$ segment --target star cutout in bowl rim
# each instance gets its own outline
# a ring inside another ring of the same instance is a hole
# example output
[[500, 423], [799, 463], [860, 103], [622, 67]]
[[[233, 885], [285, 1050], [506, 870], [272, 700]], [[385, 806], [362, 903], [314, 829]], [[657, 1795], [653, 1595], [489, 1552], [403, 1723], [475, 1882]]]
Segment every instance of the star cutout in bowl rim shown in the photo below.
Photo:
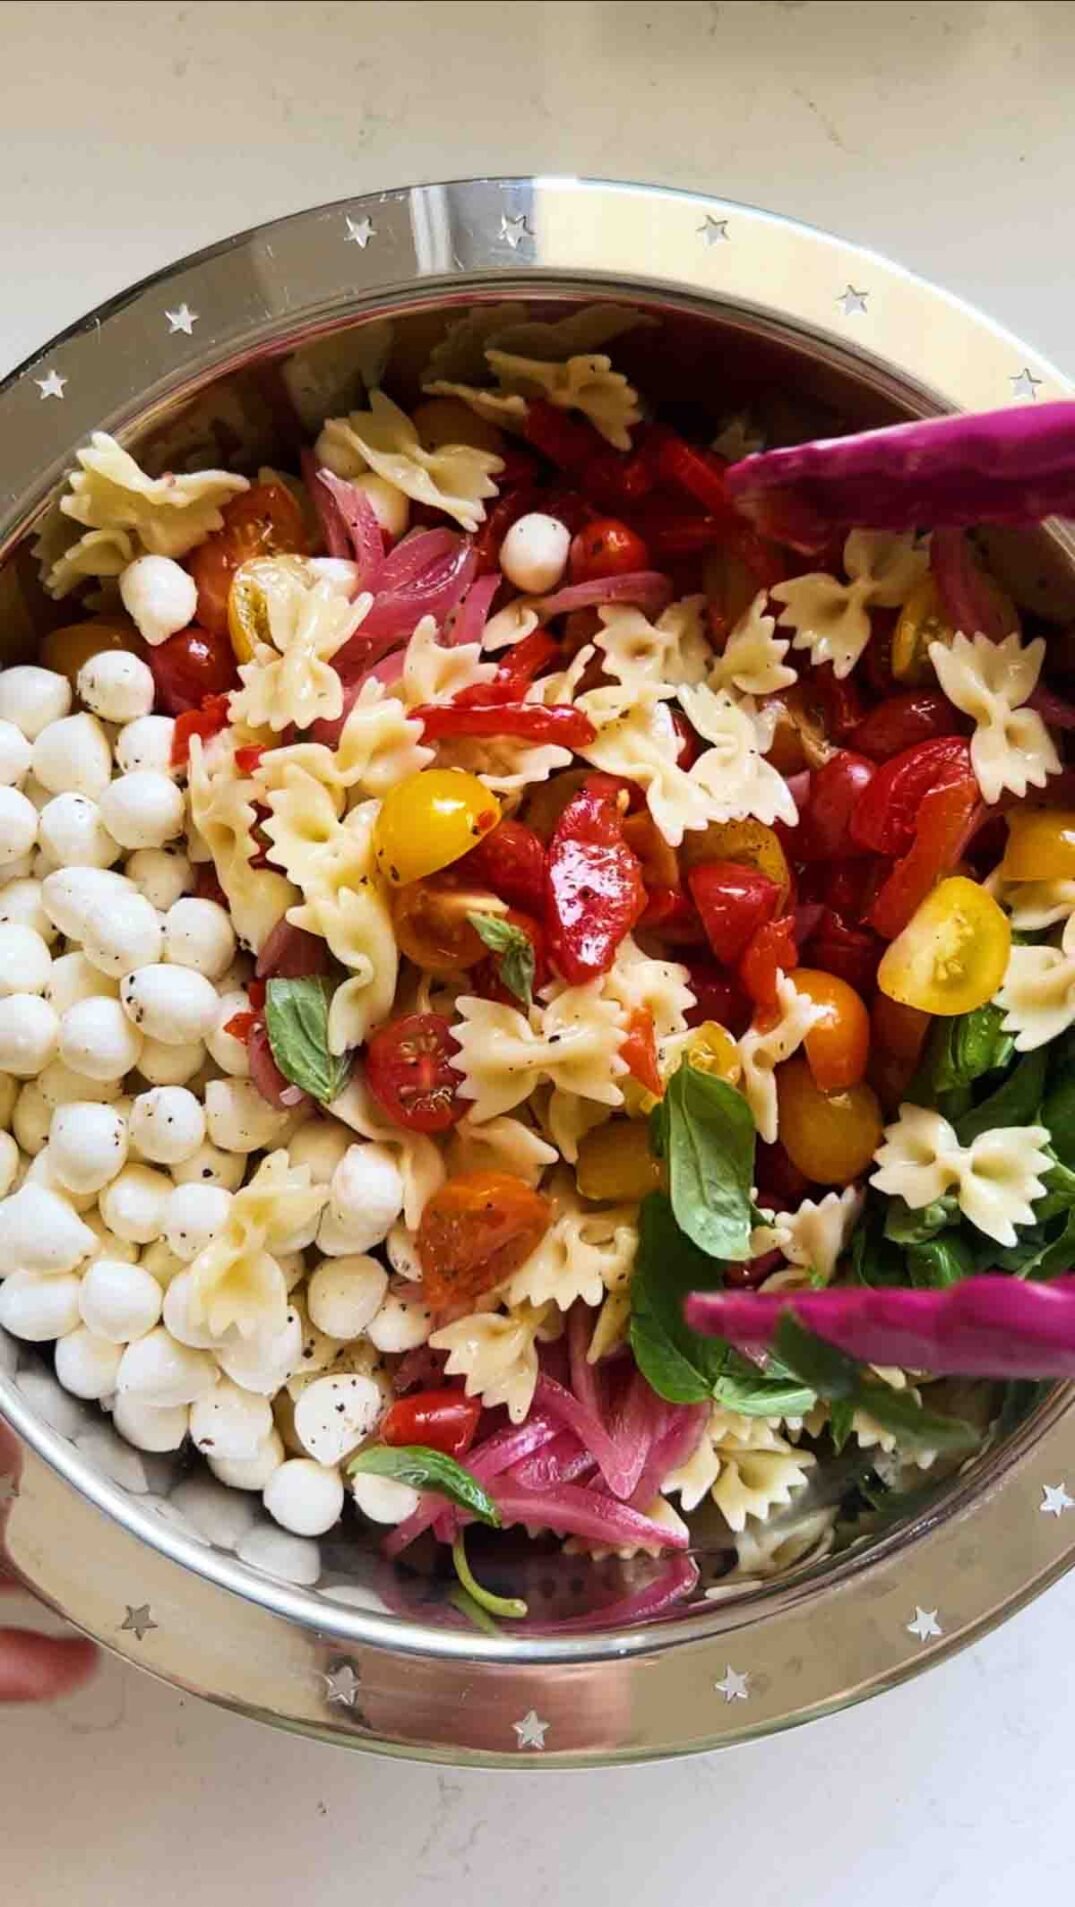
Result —
[[345, 242], [355, 243], [361, 250], [365, 250], [368, 245], [377, 235], [376, 229], [368, 215], [357, 220], [348, 215], [344, 215], [347, 228]]
[[194, 324], [199, 320], [199, 314], [191, 310], [185, 299], [175, 310], [166, 310], [165, 315], [168, 323], [170, 334], [183, 333], [188, 336], [192, 335]]
[[548, 1721], [541, 1719], [532, 1707], [520, 1720], [511, 1725], [517, 1738], [517, 1745], [520, 1750], [528, 1748], [543, 1752], [545, 1746], [545, 1736], [551, 1725]]
[[353, 1664], [345, 1659], [335, 1663], [327, 1672], [321, 1672], [320, 1678], [326, 1686], [326, 1701], [351, 1709], [356, 1708], [360, 1687], [360, 1678]]
[[845, 316], [867, 313], [867, 304], [870, 293], [858, 290], [849, 282], [844, 291], [838, 295], [836, 301]]
[[726, 1666], [724, 1678], [714, 1683], [714, 1690], [722, 1694], [727, 1704], [738, 1700], [745, 1701], [749, 1699], [750, 1692], [749, 1687], [750, 1677], [749, 1673], [736, 1671], [730, 1664]]
[[1036, 399], [1037, 391], [1042, 384], [1043, 380], [1033, 375], [1027, 366], [1019, 372], [1009, 376], [1013, 397]]
[[697, 235], [703, 238], [708, 249], [717, 244], [730, 242], [728, 230], [728, 221], [724, 219], [716, 219], [707, 214], [701, 226], [697, 228]]
[[525, 239], [533, 239], [534, 235], [525, 212], [510, 216], [502, 213], [500, 223], [499, 238], [513, 250], [517, 250]]
[[65, 385], [69, 381], [66, 375], [62, 375], [53, 366], [44, 377], [33, 379], [39, 389], [41, 400], [52, 398], [63, 399]]
[[126, 1605], [126, 1612], [124, 1620], [119, 1626], [119, 1631], [133, 1633], [137, 1641], [141, 1642], [147, 1633], [160, 1627], [152, 1618], [149, 1603], [137, 1606]]
[[941, 1637], [945, 1633], [939, 1621], [937, 1609], [927, 1610], [916, 1604], [913, 1620], [905, 1625], [907, 1632], [913, 1635], [921, 1642]]
[[1042, 1485], [1043, 1499], [1038, 1508], [1041, 1514], [1050, 1515], [1058, 1519], [1069, 1509], [1075, 1507], [1075, 1499], [1067, 1492], [1066, 1483], [1062, 1482], [1056, 1486]]

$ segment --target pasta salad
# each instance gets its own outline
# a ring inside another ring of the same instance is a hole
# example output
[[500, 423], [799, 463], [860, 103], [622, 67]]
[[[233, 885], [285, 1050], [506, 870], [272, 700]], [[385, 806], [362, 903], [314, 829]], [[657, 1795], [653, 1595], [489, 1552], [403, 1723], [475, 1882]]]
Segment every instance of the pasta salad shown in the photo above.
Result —
[[47, 1350], [59, 1381], [141, 1451], [189, 1451], [293, 1534], [318, 1537], [357, 1513], [392, 1558], [440, 1544], [476, 1609], [526, 1618], [474, 1578], [466, 1537], [509, 1526], [592, 1553], [662, 1559], [623, 1616], [656, 1614], [696, 1586], [692, 1549], [718, 1529], [740, 1575], [765, 1575], [850, 1521], [875, 1517], [934, 1469], [963, 1462], [1003, 1416], [1002, 1381], [1064, 1373], [1021, 1305], [1061, 1301], [1075, 1241], [1075, 789], [1064, 757], [1075, 709], [1042, 675], [1047, 644], [984, 565], [973, 524], [1013, 516], [978, 468], [971, 504], [952, 509], [961, 443], [923, 425], [912, 457], [888, 434], [768, 451], [742, 416], [708, 431], [675, 428], [606, 354], [639, 318], [605, 305], [550, 325], [495, 305], [454, 323], [406, 405], [382, 365], [356, 408], [324, 419], [293, 468], [151, 474], [104, 432], [84, 448], [38, 551], [48, 592], [79, 607], [44, 638], [39, 659], [0, 671], [0, 1325]]

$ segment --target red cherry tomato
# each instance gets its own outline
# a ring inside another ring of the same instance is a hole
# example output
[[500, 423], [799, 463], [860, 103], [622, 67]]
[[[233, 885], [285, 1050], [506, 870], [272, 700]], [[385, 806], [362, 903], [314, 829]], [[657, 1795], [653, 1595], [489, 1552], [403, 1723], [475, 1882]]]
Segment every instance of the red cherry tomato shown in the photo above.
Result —
[[883, 762], [861, 793], [851, 821], [852, 840], [860, 848], [892, 856], [906, 854], [915, 838], [919, 814], [926, 795], [943, 785], [973, 782], [968, 742], [961, 737], [951, 736], [920, 743]]
[[649, 569], [650, 564], [649, 552], [642, 538], [621, 521], [613, 517], [595, 518], [576, 534], [571, 543], [569, 557], [569, 575], [572, 583], [581, 583]]
[[758, 928], [748, 944], [739, 964], [739, 977], [747, 993], [757, 1005], [771, 1010], [777, 1006], [776, 978], [779, 971], [786, 973], [798, 966], [798, 954], [793, 916], [785, 916], [779, 920], [767, 922]]
[[456, 864], [460, 876], [487, 887], [502, 900], [529, 913], [541, 914], [544, 907], [546, 850], [535, 832], [523, 823], [512, 819], [503, 819]]
[[194, 625], [149, 649], [147, 658], [154, 678], [157, 702], [167, 713], [177, 716], [187, 711], [200, 709], [206, 698], [225, 695], [239, 685], [236, 662], [227, 634], [216, 636]]
[[371, 1036], [366, 1049], [366, 1081], [373, 1096], [391, 1121], [407, 1130], [428, 1133], [446, 1131], [462, 1117], [468, 1105], [457, 1097], [462, 1078], [450, 1062], [457, 1049], [448, 1021], [438, 1014], [412, 1014], [390, 1021]]
[[480, 1397], [468, 1398], [462, 1390], [445, 1388], [412, 1393], [396, 1401], [386, 1413], [379, 1427], [382, 1440], [390, 1446], [419, 1445], [437, 1450], [456, 1459], [463, 1457], [473, 1442], [482, 1409]]
[[545, 922], [553, 962], [570, 985], [580, 984], [607, 972], [623, 939], [645, 909], [646, 897], [640, 862], [623, 837], [620, 793], [610, 778], [592, 775], [565, 807], [550, 842], [546, 872]]
[[736, 977], [719, 971], [713, 964], [703, 961], [687, 961], [690, 988], [695, 996], [696, 1003], [686, 1014], [688, 1026], [693, 1028], [707, 1021], [715, 1021], [737, 1038], [747, 1030], [752, 1015], [752, 1004]]
[[475, 1170], [450, 1177], [425, 1204], [416, 1238], [416, 1251], [422, 1270], [423, 1295], [434, 1309], [471, 1304], [518, 1269], [534, 1251], [550, 1225], [553, 1214], [550, 1202], [516, 1175], [496, 1170]]
[[848, 735], [849, 744], [859, 753], [877, 761], [884, 761], [923, 742], [958, 734], [962, 726], [960, 714], [942, 694], [913, 691], [881, 701]]
[[873, 989], [884, 944], [869, 928], [850, 925], [833, 909], [825, 908], [819, 924], [807, 943], [812, 964], [844, 981], [858, 993], [868, 995]]
[[692, 898], [703, 922], [709, 943], [717, 959], [726, 965], [733, 966], [740, 960], [756, 930], [774, 916], [780, 900], [780, 890], [777, 884], [757, 869], [732, 861], [704, 862], [688, 870], [687, 878]]
[[806, 801], [792, 839], [795, 858], [805, 861], [828, 861], [854, 854], [858, 845], [853, 836], [853, 817], [877, 771], [874, 763], [848, 750], [840, 750], [811, 774]]
[[756, 1148], [755, 1171], [758, 1188], [758, 1200], [761, 1205], [778, 1210], [795, 1210], [808, 1192], [811, 1182], [793, 1163], [780, 1141], [770, 1144], [759, 1141]]
[[186, 564], [198, 588], [198, 620], [213, 636], [228, 637], [228, 599], [233, 576], [242, 563], [256, 557], [283, 553], [304, 554], [309, 551], [309, 539], [301, 505], [285, 484], [274, 480], [256, 484], [223, 509], [224, 526], [191, 553]]

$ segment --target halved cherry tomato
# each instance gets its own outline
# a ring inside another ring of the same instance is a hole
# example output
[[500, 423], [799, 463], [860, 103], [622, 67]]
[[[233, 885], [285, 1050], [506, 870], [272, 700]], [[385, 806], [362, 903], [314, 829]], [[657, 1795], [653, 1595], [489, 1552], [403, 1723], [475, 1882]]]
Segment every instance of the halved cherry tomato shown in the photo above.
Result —
[[862, 997], [871, 992], [875, 984], [878, 965], [884, 950], [884, 944], [876, 933], [865, 927], [850, 925], [834, 909], [825, 907], [822, 912], [821, 920], [806, 944], [812, 961], [818, 967], [844, 981]]
[[872, 1040], [874, 1051], [879, 1047], [895, 1058], [917, 1063], [931, 1024], [931, 1015], [917, 1008], [898, 1002], [879, 990], [871, 1005]]
[[812, 772], [806, 799], [794, 837], [794, 851], [797, 859], [805, 861], [827, 861], [852, 856], [860, 845], [855, 838], [854, 818], [877, 772], [875, 764], [863, 756], [841, 748], [822, 766]]
[[473, 847], [456, 866], [461, 878], [474, 880], [488, 887], [504, 901], [529, 913], [540, 914], [544, 901], [545, 848], [533, 829], [514, 819], [508, 818], [502, 820]]
[[620, 1057], [626, 1062], [630, 1075], [649, 1093], [658, 1098], [664, 1094], [664, 1083], [660, 1070], [653, 1017], [649, 1009], [639, 1008], [629, 1014], [627, 1032], [620, 1044]]
[[393, 928], [400, 951], [424, 972], [441, 974], [472, 967], [485, 958], [487, 948], [468, 918], [471, 913], [505, 915], [506, 904], [485, 889], [458, 884], [450, 873], [423, 877], [391, 890], [390, 901]]
[[876, 1094], [864, 1082], [831, 1093], [819, 1089], [804, 1058], [796, 1056], [776, 1069], [780, 1139], [793, 1165], [811, 1182], [845, 1187], [869, 1167], [882, 1136], [883, 1120]]
[[662, 1178], [661, 1166], [651, 1153], [645, 1121], [617, 1119], [586, 1132], [579, 1142], [576, 1177], [579, 1192], [586, 1198], [610, 1202], [639, 1200], [660, 1186]]
[[710, 946], [718, 960], [729, 967], [737, 964], [757, 930], [774, 916], [780, 901], [780, 891], [775, 882], [755, 868], [731, 861], [714, 861], [690, 867], [687, 878], [692, 899], [702, 919]]
[[235, 659], [226, 635], [218, 637], [195, 625], [148, 649], [147, 660], [153, 674], [158, 703], [166, 712], [177, 716], [187, 710], [200, 708], [207, 697], [224, 695], [240, 685]]
[[496, 1170], [475, 1170], [450, 1177], [425, 1204], [416, 1238], [416, 1251], [422, 1270], [423, 1295], [435, 1310], [470, 1304], [515, 1272], [536, 1249], [554, 1216], [549, 1201], [516, 1175]]
[[404, 778], [386, 792], [373, 831], [373, 848], [379, 871], [396, 886], [436, 872], [460, 859], [497, 825], [501, 815], [498, 801], [478, 778], [462, 770], [430, 768]]
[[254, 557], [287, 553], [307, 554], [309, 539], [301, 505], [285, 484], [274, 479], [253, 486], [223, 509], [224, 526], [191, 552], [186, 562], [198, 588], [198, 621], [212, 636], [223, 637], [228, 634], [228, 600], [233, 576], [242, 564]]
[[468, 1398], [461, 1389], [446, 1388], [415, 1392], [397, 1400], [384, 1415], [379, 1426], [380, 1437], [389, 1446], [419, 1445], [437, 1450], [458, 1460], [466, 1454], [472, 1444], [481, 1414], [482, 1406], [480, 1397]]
[[733, 1086], [738, 1085], [742, 1070], [737, 1043], [725, 1026], [713, 1020], [708, 1020], [693, 1028], [683, 1047], [683, 1056], [696, 1070], [722, 1079]]
[[270, 644], [269, 601], [272, 590], [280, 588], [282, 579], [289, 575], [302, 578], [306, 569], [301, 557], [286, 555], [252, 557], [242, 562], [233, 574], [227, 600], [227, 622], [229, 638], [238, 663], [249, 661], [258, 643]]
[[641, 865], [643, 880], [649, 894], [655, 890], [678, 889], [680, 885], [679, 864], [675, 851], [667, 842], [647, 809], [643, 808], [636, 813], [625, 816], [621, 825], [624, 839], [636, 855]]
[[1075, 811], [1060, 809], [1028, 809], [1018, 808], [1008, 816], [1008, 836], [1001, 871], [1004, 880], [1017, 881], [1069, 880], [1075, 877]]
[[735, 976], [719, 971], [715, 965], [701, 960], [687, 962], [688, 981], [696, 1003], [686, 1013], [688, 1026], [695, 1028], [710, 1020], [728, 1028], [736, 1038], [748, 1028], [752, 1012], [752, 1003]]
[[792, 883], [788, 860], [780, 840], [774, 829], [753, 819], [749, 818], [720, 823], [711, 823], [705, 829], [687, 832], [679, 855], [685, 868], [707, 861], [732, 862], [757, 870], [780, 889], [780, 906], [786, 906]]
[[811, 968], [799, 968], [791, 977], [796, 991], [824, 1010], [826, 1016], [807, 1032], [804, 1041], [806, 1059], [815, 1082], [823, 1091], [835, 1091], [854, 1085], [864, 1077], [870, 1042], [870, 1020], [860, 995], [843, 980], [830, 973]]
[[173, 767], [184, 767], [189, 759], [191, 738], [196, 735], [204, 742], [221, 732], [228, 725], [229, 711], [229, 697], [223, 694], [207, 696], [200, 707], [185, 710], [176, 717], [170, 749], [170, 762]]
[[86, 661], [105, 650], [123, 650], [143, 657], [146, 647], [134, 624], [117, 615], [98, 618], [64, 626], [48, 632], [41, 643], [40, 665], [65, 676], [74, 689], [80, 669]]
[[391, 1121], [407, 1130], [430, 1133], [448, 1130], [467, 1111], [467, 1102], [457, 1098], [462, 1077], [450, 1062], [457, 1049], [448, 1021], [438, 1014], [411, 1014], [386, 1023], [371, 1036], [366, 1049], [366, 1079], [369, 1089]]
[[936, 640], [950, 647], [956, 631], [947, 619], [933, 574], [928, 572], [912, 590], [900, 612], [892, 639], [891, 658], [892, 673], [898, 681], [918, 685], [934, 680], [934, 672], [928, 656], [929, 645]]
[[919, 906], [904, 929], [887, 948], [878, 971], [878, 988], [893, 1000], [931, 1014], [951, 1017], [971, 1012], [991, 1000], [1004, 979], [1011, 943], [1011, 923], [994, 898], [980, 884], [959, 875], [942, 881]]
[[591, 775], [564, 809], [550, 843], [546, 869], [545, 924], [552, 960], [569, 984], [581, 984], [609, 970], [619, 945], [645, 909], [646, 899], [639, 861], [622, 836], [624, 803], [617, 785], [610, 777]]
[[916, 744], [874, 768], [855, 805], [850, 822], [851, 837], [857, 848], [893, 856], [907, 853], [914, 840], [922, 804], [928, 793], [944, 784], [966, 781], [972, 777], [969, 743], [961, 736], [952, 735]]
[[943, 694], [913, 691], [906, 694], [889, 697], [876, 705], [849, 734], [848, 743], [859, 753], [877, 761], [885, 761], [923, 742], [935, 740], [960, 733], [965, 723], [959, 713]]
[[569, 557], [569, 576], [572, 583], [581, 583], [649, 569], [650, 557], [645, 541], [624, 523], [613, 517], [595, 518], [576, 534], [571, 543]]
[[898, 860], [874, 899], [866, 920], [884, 939], [894, 940], [940, 879], [955, 869], [984, 811], [975, 777], [969, 767], [965, 777], [933, 787], [923, 798], [917, 817], [914, 841], [908, 852]]
[[770, 1009], [777, 1007], [776, 981], [779, 972], [787, 973], [798, 966], [798, 953], [793, 916], [789, 915], [762, 925], [752, 937], [739, 964], [739, 977], [746, 992], [757, 1005]]

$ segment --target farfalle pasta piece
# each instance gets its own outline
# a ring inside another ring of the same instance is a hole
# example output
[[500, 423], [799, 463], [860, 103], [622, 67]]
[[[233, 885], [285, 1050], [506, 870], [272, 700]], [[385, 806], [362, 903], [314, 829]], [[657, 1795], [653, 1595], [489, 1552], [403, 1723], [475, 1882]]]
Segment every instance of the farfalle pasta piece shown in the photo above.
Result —
[[766, 437], [747, 411], [732, 413], [725, 418], [718, 433], [713, 439], [711, 448], [730, 462], [737, 462], [749, 455], [756, 454], [765, 448]]
[[842, 563], [849, 580], [845, 583], [828, 574], [815, 572], [774, 585], [769, 594], [784, 606], [779, 625], [794, 630], [793, 648], [808, 651], [812, 666], [830, 663], [838, 679], [850, 674], [870, 638], [869, 608], [900, 608], [925, 573], [928, 563], [928, 551], [916, 545], [912, 535], [857, 529], [846, 538]]
[[715, 692], [705, 684], [679, 689], [679, 700], [695, 730], [713, 745], [701, 753], [689, 773], [708, 795], [710, 821], [723, 821], [751, 817], [769, 825], [777, 818], [794, 827], [798, 817], [793, 797], [782, 775], [763, 756], [771, 745], [777, 719], [775, 710], [758, 711], [750, 698], [734, 699], [724, 690]]
[[620, 943], [611, 967], [601, 980], [602, 997], [615, 1002], [622, 1012], [625, 1031], [632, 1014], [643, 1012], [650, 1015], [659, 1051], [667, 1041], [683, 1034], [687, 1027], [687, 1015], [696, 1002], [690, 983], [689, 971], [681, 962], [655, 958], [646, 954], [628, 933]]
[[603, 653], [606, 672], [628, 688], [702, 682], [713, 656], [702, 630], [703, 596], [675, 602], [652, 624], [638, 608], [617, 604], [601, 607], [598, 612], [603, 627], [595, 633], [594, 644]]
[[600, 981], [565, 989], [543, 1009], [534, 1006], [528, 1015], [506, 1004], [463, 994], [456, 1003], [462, 1018], [452, 1029], [460, 1051], [453, 1063], [463, 1075], [460, 1097], [474, 1101], [472, 1118], [479, 1123], [511, 1110], [524, 1101], [538, 1084], [547, 1079], [562, 1089], [613, 1107], [622, 1103], [622, 1092], [614, 1080], [626, 1072], [626, 1064], [618, 1055], [623, 1036], [620, 1012], [613, 1001], [601, 999]]
[[293, 1167], [283, 1149], [266, 1156], [252, 1179], [233, 1196], [226, 1221], [212, 1241], [190, 1264], [190, 1321], [218, 1339], [232, 1329], [242, 1337], [272, 1336], [284, 1328], [287, 1315], [287, 1282], [275, 1255], [293, 1250], [307, 1243], [328, 1195], [327, 1187], [312, 1184], [309, 1167]]
[[319, 743], [298, 743], [265, 753], [253, 774], [264, 799], [284, 785], [291, 771], [300, 771], [331, 794], [338, 811], [346, 796], [381, 798], [393, 784], [431, 764], [435, 751], [421, 743], [422, 723], [408, 716], [400, 701], [375, 681], [365, 682], [347, 717], [335, 750]]
[[1045, 655], [1045, 643], [1041, 637], [1024, 645], [1015, 631], [998, 643], [979, 633], [971, 639], [958, 633], [950, 646], [936, 641], [929, 645], [929, 655], [941, 687], [949, 701], [977, 724], [970, 745], [972, 766], [984, 799], [992, 805], [1005, 790], [1023, 797], [1029, 785], [1041, 787], [1062, 765], [1043, 718], [1034, 710], [1021, 706], [1034, 691]]
[[449, 700], [461, 691], [490, 682], [496, 674], [496, 664], [482, 660], [483, 651], [479, 644], [452, 645], [439, 641], [436, 619], [429, 615], [418, 622], [406, 646], [401, 677], [392, 692], [399, 695], [407, 708]]
[[437, 753], [438, 766], [462, 768], [477, 777], [494, 793], [504, 796], [518, 795], [525, 787], [548, 780], [550, 776], [571, 765], [572, 755], [570, 750], [553, 743], [533, 744], [507, 737], [494, 737], [479, 739], [459, 737], [440, 743]]
[[812, 1454], [798, 1449], [766, 1420], [714, 1406], [704, 1435], [692, 1455], [663, 1481], [662, 1492], [679, 1494], [684, 1512], [696, 1508], [706, 1494], [710, 1494], [733, 1532], [743, 1532], [748, 1516], [763, 1522], [776, 1508], [788, 1506], [796, 1492], [807, 1484], [816, 1460]]
[[487, 373], [485, 350], [513, 321], [526, 316], [526, 307], [507, 302], [491, 305], [480, 305], [473, 307], [447, 325], [443, 336], [432, 349], [421, 378], [422, 387], [428, 391], [439, 378], [471, 383], [481, 380]]
[[1056, 877], [1048, 880], [1021, 882], [1005, 881], [997, 870], [983, 883], [1010, 915], [1013, 928], [1020, 932], [1033, 933], [1066, 922], [1075, 910], [1075, 880]]
[[90, 532], [55, 560], [44, 576], [45, 586], [56, 597], [67, 593], [84, 575], [114, 576], [126, 565], [117, 559], [126, 552], [126, 561], [139, 552], [180, 558], [222, 525], [222, 506], [249, 487], [247, 478], [217, 470], [149, 477], [130, 454], [105, 432], [95, 431], [88, 446], [77, 453], [80, 468], [69, 476], [69, 492], [60, 499], [60, 512]]
[[344, 1091], [328, 1108], [334, 1117], [366, 1139], [377, 1141], [391, 1150], [401, 1177], [404, 1197], [403, 1218], [406, 1229], [413, 1233], [418, 1227], [425, 1204], [446, 1178], [446, 1168], [440, 1149], [428, 1135], [406, 1131], [388, 1121], [375, 1103], [363, 1077], [356, 1070]]
[[318, 454], [322, 455], [322, 441], [330, 431], [326, 447], [337, 459], [330, 467], [338, 469], [342, 452], [351, 446], [371, 469], [414, 500], [452, 516], [466, 532], [474, 532], [485, 517], [484, 501], [497, 493], [493, 478], [504, 468], [500, 457], [469, 445], [445, 445], [433, 450], [425, 450], [409, 417], [379, 389], [371, 393], [369, 411], [352, 412], [346, 420], [330, 419], [318, 441]]
[[487, 1311], [465, 1317], [436, 1330], [428, 1340], [432, 1348], [449, 1352], [444, 1371], [450, 1376], [464, 1376], [467, 1396], [480, 1396], [486, 1408], [506, 1407], [512, 1423], [522, 1423], [530, 1409], [539, 1373], [537, 1342], [546, 1335], [556, 1308], [551, 1305], [537, 1308], [525, 1303], [507, 1312]]
[[300, 898], [297, 888], [279, 872], [250, 866], [256, 848], [252, 831], [257, 818], [253, 803], [258, 787], [249, 777], [239, 776], [234, 759], [235, 733], [225, 731], [207, 749], [196, 735], [191, 738], [188, 768], [188, 790], [193, 823], [214, 864], [216, 874], [228, 903], [237, 936], [255, 953], [290, 906]]
[[863, 1206], [863, 1194], [859, 1188], [850, 1185], [841, 1192], [830, 1191], [820, 1201], [804, 1200], [794, 1212], [781, 1212], [768, 1224], [755, 1228], [751, 1235], [751, 1255], [780, 1250], [787, 1261], [787, 1269], [773, 1274], [765, 1283], [764, 1289], [791, 1289], [800, 1285], [830, 1282]]
[[619, 337], [641, 328], [656, 328], [659, 321], [644, 312], [611, 303], [600, 303], [582, 307], [557, 320], [549, 321], [529, 319], [523, 307], [508, 307], [512, 317], [487, 332], [486, 344], [523, 357], [548, 362], [562, 361], [575, 355], [599, 351]]
[[750, 1107], [759, 1137], [766, 1143], [774, 1143], [778, 1133], [778, 1105], [774, 1068], [797, 1052], [808, 1031], [826, 1011], [809, 1000], [781, 971], [776, 982], [778, 1017], [774, 1024], [763, 1029], [753, 1024], [738, 1042], [742, 1076], [740, 1088]]
[[588, 1204], [579, 1196], [571, 1173], [559, 1170], [545, 1190], [553, 1205], [553, 1222], [535, 1250], [506, 1284], [504, 1296], [512, 1307], [523, 1301], [539, 1306], [552, 1302], [564, 1313], [579, 1299], [593, 1307], [600, 1305], [608, 1291], [624, 1288], [630, 1277], [638, 1244], [636, 1208], [632, 1205], [598, 1206]]
[[574, 355], [561, 362], [530, 358], [488, 347], [485, 356], [502, 390], [529, 398], [541, 397], [558, 408], [580, 411], [609, 443], [623, 452], [631, 448], [630, 428], [642, 419], [637, 394], [624, 375], [613, 370], [610, 359], [602, 353], [585, 353]]
[[424, 392], [432, 396], [454, 397], [464, 403], [476, 416], [498, 428], [519, 431], [525, 422], [527, 407], [527, 400], [520, 394], [473, 384], [445, 379], [436, 379], [423, 385]]
[[271, 642], [256, 642], [251, 660], [240, 665], [239, 674], [244, 687], [231, 695], [231, 718], [258, 729], [309, 728], [316, 720], [335, 720], [343, 710], [343, 688], [331, 659], [358, 629], [374, 600], [367, 594], [351, 602], [326, 580], [308, 583], [282, 565], [264, 574], [265, 622]]
[[573, 1165], [577, 1162], [581, 1141], [588, 1132], [605, 1123], [612, 1117], [613, 1108], [564, 1089], [554, 1088], [547, 1091], [543, 1089], [536, 1094], [533, 1103], [537, 1117], [560, 1157]]
[[1016, 945], [1011, 948], [1004, 982], [996, 996], [996, 1004], [1005, 1010], [1003, 1029], [1015, 1035], [1015, 1046], [1021, 1053], [1033, 1050], [1058, 1037], [1075, 1022], [1075, 913], [1068, 915], [1059, 947], [1044, 945]]
[[882, 1192], [903, 1198], [912, 1209], [920, 1209], [953, 1192], [964, 1215], [984, 1234], [1005, 1247], [1016, 1244], [1016, 1226], [1034, 1223], [1033, 1201], [1045, 1195], [1043, 1176], [1050, 1168], [1050, 1157], [1042, 1148], [1048, 1144], [1049, 1130], [1040, 1126], [994, 1128], [976, 1137], [968, 1148], [961, 1145], [952, 1126], [936, 1111], [903, 1103], [897, 1121], [885, 1128], [884, 1142], [875, 1155], [877, 1167], [870, 1182]]
[[797, 673], [785, 660], [791, 641], [775, 636], [776, 623], [774, 617], [765, 614], [766, 592], [760, 592], [730, 633], [722, 654], [711, 661], [707, 681], [712, 690], [733, 690], [749, 696], [761, 696], [774, 693], [793, 684], [797, 679]]
[[[372, 1030], [391, 1014], [398, 972], [398, 951], [389, 910], [374, 869], [371, 835], [378, 805], [370, 801], [352, 810], [325, 844], [314, 849], [301, 867], [302, 905], [292, 907], [287, 915], [292, 924], [324, 938], [336, 959], [347, 969], [348, 976], [334, 992], [328, 1014], [329, 1049], [337, 1055], [364, 1043]], [[275, 817], [265, 823], [266, 834], [274, 829]]]
[[651, 697], [640, 697], [630, 706], [624, 707], [622, 696], [610, 697], [607, 691], [599, 689], [579, 697], [577, 704], [590, 716], [599, 730], [594, 741], [579, 751], [593, 766], [637, 783], [644, 790], [649, 809], [664, 838], [673, 846], [680, 846], [685, 832], [704, 828], [711, 817], [705, 791], [678, 763], [681, 741], [662, 691]]
[[468, 1113], [452, 1130], [448, 1140], [447, 1157], [451, 1173], [490, 1169], [510, 1173], [533, 1186], [538, 1185], [546, 1169], [558, 1162], [558, 1151], [522, 1120], [503, 1114], [480, 1125]]

